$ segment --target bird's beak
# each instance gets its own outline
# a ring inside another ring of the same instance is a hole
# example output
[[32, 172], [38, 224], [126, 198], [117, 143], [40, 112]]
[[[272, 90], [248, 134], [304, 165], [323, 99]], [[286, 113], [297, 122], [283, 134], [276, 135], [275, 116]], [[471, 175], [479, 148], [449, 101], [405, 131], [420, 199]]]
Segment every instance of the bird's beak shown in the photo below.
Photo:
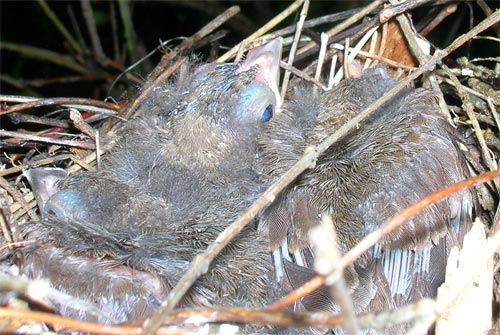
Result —
[[258, 68], [256, 75], [256, 80], [268, 86], [273, 92], [276, 98], [276, 105], [275, 112], [279, 112], [282, 104], [282, 99], [279, 92], [280, 67], [280, 63], [282, 51], [283, 38], [279, 37], [271, 41], [264, 45], [251, 49], [248, 53], [245, 59], [240, 66], [239, 71], [242, 72], [247, 71], [257, 64]]

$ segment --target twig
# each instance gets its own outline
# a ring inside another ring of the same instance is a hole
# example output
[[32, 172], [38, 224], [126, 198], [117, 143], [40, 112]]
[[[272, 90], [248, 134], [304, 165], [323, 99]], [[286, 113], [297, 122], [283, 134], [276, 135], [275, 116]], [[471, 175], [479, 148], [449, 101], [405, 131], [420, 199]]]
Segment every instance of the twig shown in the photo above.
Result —
[[[204, 14], [211, 17], [215, 17], [228, 8], [225, 3], [221, 1], [175, 1], [170, 5], [188, 8], [190, 10], [194, 10]], [[257, 13], [252, 12], [250, 17], [247, 16], [246, 13], [241, 13], [230, 20], [225, 24], [233, 33], [236, 32], [240, 34], [238, 35], [245, 36], [251, 34], [255, 30], [256, 22], [252, 19]]]
[[380, 46], [377, 54], [380, 56], [384, 55], [385, 51], [386, 51], [388, 35], [389, 25], [390, 24], [386, 23], [382, 25], [382, 31], [380, 41]]
[[[327, 89], [331, 89], [335, 84], [334, 78], [338, 56], [337, 54], [333, 54], [331, 58], [331, 65], [329, 73]], [[367, 63], [366, 61], [365, 64]]]
[[[0, 318], [5, 319], [15, 319], [13, 318], [42, 322], [51, 325], [57, 325], [83, 332], [89, 333], [106, 334], [110, 335], [119, 334], [140, 334], [140, 328], [130, 326], [128, 327], [112, 326], [93, 323], [85, 322], [67, 318], [49, 313], [38, 312], [27, 310], [23, 310], [1, 307], [0, 308]], [[172, 332], [169, 334], [181, 334]]]
[[[23, 196], [23, 201], [28, 205], [24, 206], [22, 206], [18, 203], [13, 203], [10, 207], [10, 211], [11, 213], [16, 213], [16, 218], [20, 218], [23, 214], [29, 210], [29, 209], [34, 208], [37, 206], [34, 196], [32, 192], [29, 193]], [[24, 210], [21, 214], [17, 214], [16, 212], [20, 210]], [[38, 216], [34, 216], [35, 219]]]
[[77, 147], [92, 150], [96, 148], [94, 144], [82, 141], [68, 140], [57, 139], [40, 136], [25, 134], [17, 132], [8, 131], [0, 129], [0, 137], [9, 137], [27, 141], [41, 142], [44, 143], [53, 144], [72, 147]]
[[422, 36], [426, 36], [427, 35], [438, 25], [447, 17], [452, 14], [455, 13], [458, 6], [457, 3], [452, 3], [447, 5], [446, 5], [430, 23], [419, 32]]
[[24, 45], [16, 43], [1, 41], [0, 44], [0, 49], [8, 50], [16, 52], [24, 56], [42, 61], [47, 61], [83, 74], [88, 73], [88, 70], [84, 67], [77, 63], [75, 59], [71, 56], [64, 54], [59, 53], [49, 50], [28, 45]]
[[[489, 97], [485, 97], [491, 114], [492, 114], [492, 116], [495, 121], [496, 126], [500, 129], [500, 121], [499, 114], [496, 109], [493, 102], [493, 99]], [[473, 91], [475, 92], [474, 89]]]
[[191, 47], [195, 42], [211, 33], [232, 17], [238, 13], [239, 13], [240, 9], [238, 6], [232, 6], [207, 24], [197, 32], [190, 37], [185, 40], [173, 51], [163, 56], [161, 60], [150, 75], [153, 81], [152, 86], [157, 82], [156, 78], [163, 72], [166, 65], [181, 52]]
[[[26, 98], [27, 102], [18, 104], [13, 106], [9, 106], [0, 110], [0, 116], [10, 113], [32, 108], [55, 105], [61, 105], [67, 107], [72, 107], [84, 110], [89, 110], [92, 108], [92, 112], [97, 112], [112, 115], [121, 110], [121, 107], [115, 104], [108, 103], [98, 100], [82, 98], [71, 98], [61, 97], [59, 98], [38, 99], [34, 98]], [[0, 101], [10, 102], [16, 100], [21, 97], [0, 95]]]
[[[270, 312], [266, 310], [254, 310], [238, 308], [205, 308], [203, 309], [182, 309], [173, 311], [163, 325], [158, 330], [157, 335], [168, 334], [185, 334], [189, 332], [194, 333], [201, 328], [206, 329], [205, 326], [210, 323], [234, 323], [271, 325], [283, 327], [313, 327], [332, 328], [339, 327], [343, 321], [342, 316], [322, 313]], [[31, 320], [45, 323], [49, 325], [67, 328], [82, 332], [112, 335], [117, 334], [140, 334], [141, 328], [131, 325], [104, 325], [76, 320], [48, 313], [37, 312], [0, 307], [0, 318], [5, 319]], [[356, 316], [361, 328], [383, 329], [388, 322], [393, 324], [409, 322], [435, 311], [435, 302], [430, 299], [423, 299], [417, 303], [405, 306], [394, 311], [386, 312], [361, 314]]]
[[102, 47], [95, 23], [91, 4], [89, 0], [81, 0], [80, 2], [82, 10], [82, 14], [83, 14], [92, 45], [93, 50], [95, 55], [95, 59], [102, 65], [105, 66], [107, 63], [107, 58], [102, 48]]
[[[309, 5], [309, 0], [305, 0], [300, 14], [300, 18], [296, 26], [296, 29], [291, 48], [289, 54], [288, 61], [287, 65], [292, 66], [300, 39], [301, 33], [303, 28], [304, 22], [307, 16]], [[286, 93], [291, 72], [286, 69], [283, 79], [282, 83], [281, 96], [283, 100]]]
[[11, 245], [8, 249], [13, 249], [12, 245], [15, 241], [9, 222], [11, 222], [12, 214], [9, 210], [7, 201], [5, 194], [7, 192], [0, 192], [2, 196], [0, 199], [0, 229], [4, 238], [7, 243], [5, 244]]
[[[26, 212], [33, 207], [27, 201], [23, 197], [20, 191], [11, 186], [3, 177], [0, 177], [0, 186], [14, 199], [16, 204], [19, 204]], [[9, 242], [15, 242], [20, 240], [20, 231], [17, 226], [17, 222], [11, 222], [14, 226], [12, 231], [14, 235], [13, 234], [14, 239]], [[31, 219], [36, 219], [38, 216], [34, 213], [30, 215]], [[12, 207], [7, 209], [10, 213], [14, 213], [16, 211], [12, 211]], [[6, 201], [5, 204], [7, 207], [10, 202]]]
[[[379, 32], [378, 34], [378, 29], [374, 31], [370, 38], [370, 43], [369, 48], [367, 53], [378, 57], [378, 55], [375, 55], [375, 50], [378, 38]], [[372, 61], [374, 65], [378, 63], [375, 61], [374, 63], [372, 58], [367, 58], [364, 63], [363, 68], [363, 70], [365, 70], [369, 68], [372, 63]]]
[[283, 309], [291, 305], [298, 300], [321, 287], [325, 282], [324, 278], [321, 276], [316, 276], [302, 285], [302, 286], [296, 289], [289, 293], [284, 297], [270, 305], [265, 310], [272, 311], [278, 311]]
[[310, 76], [306, 73], [300, 70], [299, 70], [292, 66], [288, 66], [285, 62], [281, 61], [280, 62], [280, 67], [289, 71], [295, 75], [309, 82], [313, 83], [324, 90], [327, 90], [327, 88], [324, 84]]
[[[7, 243], [5, 244], [0, 247], [0, 251], [1, 251], [8, 248], [9, 249], [24, 247], [24, 246], [35, 243], [37, 241], [33, 240], [24, 240], [19, 242]], [[4, 220], [2, 213], [0, 213], [0, 220]]]
[[344, 44], [345, 42], [345, 45], [343, 57], [344, 61], [340, 70], [339, 68], [339, 73], [342, 71], [344, 75], [344, 78], [348, 78], [352, 77], [349, 68], [351, 65], [351, 61], [352, 63], [351, 57], [349, 57], [350, 42], [350, 38], [346, 38]]
[[[477, 0], [477, 3], [481, 9], [482, 9], [486, 16], [487, 16], [491, 15], [493, 11], [491, 9], [488, 5], [484, 0]], [[497, 36], [498, 37], [500, 37], [500, 28], [499, 25], [491, 27], [494, 29]]]
[[348, 61], [351, 62], [355, 59], [355, 57], [359, 54], [361, 50], [365, 45], [374, 33], [377, 31], [377, 27], [374, 27], [369, 30], [357, 43], [355, 47], [351, 50], [346, 42], [346, 47], [350, 55], [349, 56]]
[[124, 63], [124, 59], [120, 59], [120, 53], [118, 37], [118, 28], [116, 12], [115, 7], [115, 2], [109, 2], [109, 13], [111, 28], [111, 36], [113, 37], [112, 41], [113, 49], [113, 61], [119, 63]]
[[[356, 41], [364, 35], [370, 30], [379, 26], [378, 19], [374, 18], [369, 18], [364, 20], [358, 24], [341, 32], [334, 36], [329, 36], [328, 40], [328, 44], [337, 43], [346, 39], [347, 38]], [[310, 56], [319, 50], [319, 46], [320, 38], [318, 38], [316, 42], [318, 45], [307, 51], [296, 56], [296, 61], [305, 59], [305, 58]], [[314, 62], [312, 64], [306, 67], [306, 69], [314, 68], [316, 66]], [[327, 52], [327, 57], [329, 57], [331, 51]]]
[[407, 1], [400, 3], [391, 0], [391, 7], [382, 10], [379, 14], [380, 22], [385, 23], [390, 20], [393, 16], [399, 15], [424, 4], [433, 0], [413, 0]]
[[78, 110], [74, 108], [70, 108], [69, 113], [69, 119], [73, 121], [73, 125], [79, 130], [83, 133], [87, 135], [95, 141], [96, 139], [96, 131], [86, 123], [82, 117], [82, 116]]
[[[476, 176], [459, 182], [433, 193], [414, 204], [406, 208], [397, 214], [384, 226], [380, 229], [369, 234], [354, 247], [345, 254], [338, 264], [338, 271], [351, 264], [365, 252], [368, 250], [385, 236], [425, 208], [430, 205], [445, 198], [451, 194], [472, 186], [500, 177], [500, 169]], [[301, 287], [290, 293], [282, 299], [269, 306], [267, 310], [277, 310], [285, 307], [302, 297], [314, 291], [323, 285], [325, 282], [324, 278], [320, 276], [316, 276]]]
[[[317, 66], [314, 77], [314, 80], [319, 82], [320, 80], [322, 70], [327, 46], [328, 39], [328, 35], [324, 33], [321, 33], [320, 38], [321, 47], [318, 55]], [[329, 87], [328, 85], [327, 88]]]
[[[425, 63], [429, 57], [422, 49], [417, 39], [419, 39], [414, 32], [415, 30], [412, 24], [406, 15], [397, 15], [396, 18], [405, 37], [409, 48], [411, 52], [417, 59], [420, 65], [421, 64]], [[447, 119], [449, 123], [453, 125], [453, 122], [443, 95], [440, 89], [435, 75], [431, 71], [427, 78], [430, 85], [435, 92], [438, 92], [438, 102], [442, 113]], [[392, 5], [398, 3], [394, 0], [390, 0]], [[430, 46], [430, 42], [425, 41], [428, 46]], [[427, 2], [429, 0], [423, 0], [423, 3]]]
[[121, 19], [123, 23], [124, 28], [124, 32], [127, 50], [130, 58], [132, 61], [136, 61], [136, 51], [134, 46], [135, 40], [135, 32], [133, 27], [132, 16], [130, 10], [130, 4], [128, 1], [120, 0], [117, 3]]
[[68, 42], [71, 47], [79, 54], [81, 54], [82, 50], [79, 45], [73, 37], [66, 28], [64, 24], [59, 20], [54, 12], [50, 8], [45, 0], [38, 0], [38, 3], [45, 13], [55, 26]]
[[[414, 70], [415, 68], [416, 67], [409, 66], [395, 61], [372, 53], [366, 52], [362, 50], [354, 50], [354, 48], [349, 48], [349, 53], [355, 52], [360, 56], [364, 56], [360, 58], [368, 58], [380, 61], [386, 64], [395, 68], [400, 68], [406, 70]], [[333, 49], [339, 50], [343, 50], [345, 49], [344, 45], [343, 45], [336, 43], [329, 46]]]
[[[359, 330], [355, 316], [353, 303], [348, 291], [342, 270], [337, 270], [337, 265], [342, 256], [338, 248], [338, 240], [334, 224], [330, 216], [323, 214], [321, 220], [321, 224], [311, 229], [309, 233], [309, 239], [314, 251], [314, 268], [316, 272], [326, 278], [325, 283], [329, 286], [330, 294], [339, 305], [341, 314], [344, 320], [343, 325], [347, 334], [353, 335], [358, 334]], [[333, 279], [331, 285], [329, 278], [330, 275], [337, 276]]]
[[238, 51], [243, 43], [249, 44], [259, 37], [266, 33], [286, 18], [298, 9], [302, 4], [305, 0], [297, 0], [283, 11], [243, 41], [236, 45], [217, 60], [219, 62], [224, 62], [235, 56]]
[[95, 138], [96, 151], [95, 149], [96, 157], [96, 163], [97, 169], [99, 169], [101, 165], [101, 157], [102, 153], [101, 148], [101, 143], [99, 134], [100, 134], [99, 130], [98, 130], [96, 131], [95, 132]]
[[[84, 159], [79, 159], [71, 154], [64, 154], [38, 160], [35, 162], [30, 162], [30, 164], [17, 165], [8, 169], [0, 170], [0, 177], [2, 177], [17, 173], [27, 169], [45, 165], [53, 164], [60, 161], [70, 159], [75, 163], [79, 165], [89, 172], [95, 170], [88, 164], [95, 160], [94, 154], [92, 153]], [[88, 158], [90, 155], [91, 159]]]
[[[371, 3], [356, 14], [345, 20], [338, 25], [331, 29], [327, 33], [329, 37], [331, 37], [336, 35], [348, 27], [352, 24], [360, 20], [367, 15], [387, 1], [388, 0], [376, 0]], [[302, 54], [312, 50], [313, 48], [317, 48], [316, 43], [312, 42], [306, 45], [300, 49], [299, 48], [298, 54]]]
[[16, 124], [21, 123], [27, 123], [40, 124], [53, 127], [64, 128], [68, 128], [71, 124], [66, 120], [58, 120], [50, 118], [38, 117], [33, 115], [20, 113], [11, 113], [9, 116], [12, 122]]
[[[486, 143], [484, 137], [482, 130], [474, 114], [472, 105], [470, 101], [469, 95], [465, 92], [462, 85], [459, 81], [455, 74], [452, 73], [447, 66], [443, 64], [442, 67], [447, 73], [456, 88], [462, 103], [463, 108], [466, 112], [468, 117], [471, 122], [476, 134], [482, 153], [484, 161], [485, 160], [490, 171], [497, 169], [496, 162], [493, 161]], [[500, 191], [500, 184], [494, 181], [497, 191]]]
[[[331, 14], [316, 18], [305, 21], [303, 27], [304, 29], [308, 29], [313, 27], [327, 23], [336, 22], [340, 20], [344, 20], [348, 18], [357, 13], [361, 9], [357, 8], [337, 13]], [[268, 34], [269, 38], [272, 39], [276, 38], [276, 37], [288, 35], [296, 31], [296, 25], [294, 25], [278, 30], [272, 32]]]

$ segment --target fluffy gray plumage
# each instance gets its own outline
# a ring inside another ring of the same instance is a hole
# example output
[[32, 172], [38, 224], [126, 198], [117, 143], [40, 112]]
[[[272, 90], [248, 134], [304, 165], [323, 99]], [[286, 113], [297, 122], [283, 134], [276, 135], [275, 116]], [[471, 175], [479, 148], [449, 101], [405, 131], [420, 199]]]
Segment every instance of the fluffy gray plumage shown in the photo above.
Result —
[[[27, 247], [25, 272], [34, 277], [48, 278], [56, 288], [79, 298], [80, 302], [53, 301], [61, 314], [103, 322], [123, 321], [151, 315], [187, 268], [195, 255], [202, 252], [264, 189], [297, 161], [307, 145], [316, 145], [396, 84], [383, 69], [370, 70], [359, 78], [346, 80], [333, 90], [321, 93], [308, 86], [297, 87], [281, 112], [268, 122], [279, 104], [269, 68], [271, 59], [276, 72], [279, 59], [276, 53], [268, 54], [276, 45], [271, 42], [271, 46], [254, 49], [243, 64], [210, 64], [180, 75], [179, 80], [158, 86], [145, 100], [135, 116], [118, 134], [118, 144], [106, 157], [100, 171], [63, 177], [59, 171], [35, 170], [28, 174], [39, 200], [44, 220], [27, 227], [27, 238], [37, 240], [37, 244]], [[213, 305], [259, 307], [272, 300], [280, 289], [275, 287], [268, 250], [278, 250], [286, 240], [289, 250], [283, 254], [284, 275], [279, 280], [284, 289], [295, 288], [312, 277], [313, 254], [309, 247], [307, 231], [319, 222], [319, 215], [324, 212], [332, 216], [339, 239], [339, 249], [345, 252], [403, 208], [434, 191], [465, 178], [467, 170], [454, 138], [454, 130], [441, 115], [433, 93], [423, 89], [406, 89], [390, 100], [350, 134], [327, 150], [319, 159], [315, 168], [304, 172], [262, 215], [258, 232], [250, 224], [221, 254], [185, 297], [181, 306], [200, 306]], [[356, 312], [389, 310], [424, 297], [433, 296], [444, 277], [445, 260], [450, 248], [459, 243], [470, 222], [473, 198], [471, 192], [464, 191], [430, 207], [411, 221], [393, 232], [344, 272]], [[324, 288], [301, 300], [301, 308], [311, 311], [337, 311], [338, 307]], [[397, 327], [384, 332], [398, 334], [404, 329]], [[303, 264], [297, 265], [299, 255]]]
[[[319, 223], [319, 214], [324, 213], [331, 215], [337, 232], [340, 251], [344, 254], [369, 233], [379, 228], [399, 211], [423, 197], [448, 185], [465, 179], [468, 175], [464, 160], [456, 144], [455, 131], [442, 116], [434, 94], [426, 89], [405, 89], [386, 103], [348, 135], [328, 149], [319, 159], [314, 169], [304, 172], [277, 200], [263, 215], [259, 230], [269, 241], [271, 249], [276, 250], [286, 241], [289, 249], [282, 256], [293, 261], [284, 260], [283, 284], [297, 287], [314, 275], [307, 233], [309, 229]], [[468, 230], [471, 221], [473, 197], [470, 191], [463, 191], [429, 207], [410, 221], [391, 233], [345, 272], [346, 279], [356, 312], [389, 310], [421, 298], [434, 296], [438, 287], [444, 279], [446, 257], [451, 247], [458, 244], [463, 233]], [[321, 93], [311, 87], [297, 87], [280, 115], [267, 125], [267, 130], [259, 141], [264, 153], [264, 174], [277, 177], [299, 159], [307, 146], [319, 143], [396, 84], [382, 68], [366, 71], [360, 78], [343, 80], [339, 86], [330, 91]], [[302, 303], [307, 310], [338, 311], [338, 306], [330, 298], [325, 288], [303, 299]], [[300, 255], [306, 266], [298, 266], [294, 256]], [[393, 333], [402, 332], [398, 327]]]
[[[124, 321], [149, 315], [154, 311], [187, 269], [194, 256], [204, 251], [211, 242], [255, 200], [264, 187], [260, 178], [260, 163], [255, 140], [276, 104], [274, 92], [262, 78], [260, 53], [268, 52], [264, 47], [255, 49], [248, 56], [254, 64], [209, 64], [181, 76], [180, 80], [158, 86], [145, 100], [133, 119], [118, 134], [117, 146], [105, 157], [101, 168], [96, 172], [80, 173], [47, 187], [47, 181], [56, 178], [51, 170], [28, 172], [32, 184], [40, 184], [39, 193], [52, 193], [41, 197], [43, 220], [29, 227], [27, 239], [36, 239], [37, 244], [27, 249], [25, 272], [34, 277], [48, 278], [55, 287], [82, 300], [81, 304], [55, 303], [62, 314], [104, 322]], [[207, 273], [199, 279], [182, 302], [180, 306], [205, 306], [209, 305], [261, 307], [272, 297], [271, 263], [266, 244], [250, 224], [217, 258]]]

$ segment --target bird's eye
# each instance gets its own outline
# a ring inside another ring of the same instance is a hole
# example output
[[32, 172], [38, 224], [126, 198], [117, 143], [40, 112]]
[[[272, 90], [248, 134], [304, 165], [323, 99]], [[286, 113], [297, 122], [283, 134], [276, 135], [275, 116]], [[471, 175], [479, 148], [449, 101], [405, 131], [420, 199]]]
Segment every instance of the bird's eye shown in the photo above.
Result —
[[273, 107], [272, 105], [268, 105], [264, 110], [261, 116], [261, 121], [264, 122], [268, 122], [273, 116]]

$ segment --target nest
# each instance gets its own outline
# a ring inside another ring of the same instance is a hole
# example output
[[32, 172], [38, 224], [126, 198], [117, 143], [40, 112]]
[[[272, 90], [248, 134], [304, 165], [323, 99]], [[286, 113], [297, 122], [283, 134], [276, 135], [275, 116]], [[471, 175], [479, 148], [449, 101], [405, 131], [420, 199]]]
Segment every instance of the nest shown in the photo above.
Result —
[[[464, 35], [455, 34], [442, 49], [437, 49], [425, 38], [438, 30], [448, 31], [442, 21], [463, 21], [459, 7], [466, 5], [450, 1], [416, 1], [399, 4], [374, 1], [364, 7], [311, 19], [307, 18], [309, 1], [297, 1], [254, 33], [221, 55], [218, 42], [228, 33], [220, 28], [240, 11], [238, 7], [230, 7], [196, 33], [180, 42], [167, 41], [158, 47], [163, 56], [144, 82], [133, 74], [135, 68], [113, 63], [102, 51], [93, 19], [84, 12], [93, 9], [83, 0], [82, 7], [93, 45], [92, 57], [82, 60], [76, 53], [66, 67], [91, 69], [91, 63], [112, 73], [111, 66], [123, 71], [112, 84], [109, 80], [106, 85], [119, 91], [135, 85], [143, 88], [132, 98], [116, 101], [56, 97], [42, 98], [2, 95], [0, 116], [5, 124], [0, 131], [3, 154], [0, 173], [2, 259], [0, 327], [9, 331], [41, 332], [49, 328], [54, 330], [67, 329], [90, 333], [137, 333], [138, 325], [104, 326], [71, 320], [52, 314], [44, 301], [44, 295], [48, 288], [43, 282], [29, 280], [19, 274], [18, 264], [22, 264], [23, 246], [33, 242], [24, 240], [19, 227], [39, 219], [36, 202], [22, 171], [31, 168], [48, 165], [61, 167], [72, 173], [78, 170], [92, 170], [99, 166], [99, 158], [113, 146], [113, 134], [135, 111], [152, 89], [178, 72], [190, 55], [203, 48], [210, 48], [212, 60], [223, 61], [240, 58], [245, 50], [280, 36], [285, 38], [282, 92], [286, 92], [289, 80], [304, 80], [314, 83], [320, 89], [328, 89], [344, 78], [370, 66], [382, 64], [401, 80], [401, 86], [414, 82], [442, 92], [440, 99], [441, 110], [461, 132], [468, 162], [475, 179], [458, 187], [476, 186], [479, 202], [477, 210], [478, 222], [458, 261], [450, 262], [449, 278], [436, 300], [425, 300], [402, 309], [377, 315], [360, 315], [356, 321], [362, 325], [382, 325], [400, 320], [418, 320], [413, 332], [426, 332], [436, 320], [440, 323], [437, 334], [450, 334], [456, 321], [478, 322], [478, 330], [495, 332], [493, 314], [498, 313], [500, 298], [498, 270], [500, 257], [495, 251], [500, 247], [498, 199], [499, 182], [498, 165], [500, 118], [498, 114], [500, 103], [500, 69], [498, 46], [500, 11], [493, 12], [484, 1], [478, 1], [481, 16], [484, 20], [468, 29]], [[306, 293], [306, 288], [293, 298], [278, 302], [265, 310], [220, 309], [178, 310], [162, 309], [152, 320], [150, 330], [161, 325], [160, 333], [181, 333], [198, 330], [210, 323], [254, 323], [293, 327], [310, 326], [332, 328], [343, 325], [347, 318], [329, 315], [322, 316], [282, 312], [282, 307]], [[290, 182], [333, 142], [344, 134], [335, 134], [313, 152], [305, 155], [295, 171], [289, 171], [284, 180]], [[236, 224], [243, 225], [252, 219], [251, 214], [266, 206], [270, 194], [275, 196], [279, 190], [273, 189], [260, 198]], [[492, 53], [475, 59], [456, 55], [469, 45], [474, 49], [481, 41]], [[485, 298], [468, 301], [457, 299], [458, 294], [464, 295], [476, 285], [481, 287]], [[297, 21], [292, 25], [275, 31], [276, 24], [297, 13]], [[23, 53], [19, 45], [3, 43], [2, 49]], [[208, 265], [212, 258], [206, 257], [193, 263], [193, 267]], [[133, 29], [129, 22], [130, 14], [122, 12], [125, 29]], [[182, 283], [192, 283], [198, 275], [189, 273]], [[420, 18], [414, 23], [408, 13]], [[443, 197], [455, 190], [447, 188]], [[240, 15], [238, 23], [248, 18]], [[33, 57], [44, 57], [42, 51]], [[428, 14], [420, 16], [422, 8]], [[320, 36], [316, 31], [328, 31]], [[196, 323], [186, 321], [195, 317]], [[51, 8], [44, 7], [47, 14]]]

